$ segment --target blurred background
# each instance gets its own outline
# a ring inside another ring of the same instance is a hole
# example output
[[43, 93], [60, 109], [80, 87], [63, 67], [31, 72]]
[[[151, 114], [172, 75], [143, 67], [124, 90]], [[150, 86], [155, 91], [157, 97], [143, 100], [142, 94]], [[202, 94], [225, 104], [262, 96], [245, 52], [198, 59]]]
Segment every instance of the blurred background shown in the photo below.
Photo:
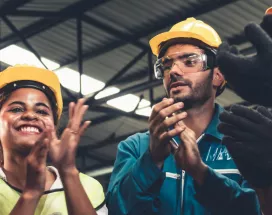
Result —
[[[68, 120], [67, 109], [69, 102], [83, 96], [88, 98], [87, 102], [90, 106], [85, 118], [93, 122], [81, 139], [77, 155], [77, 165], [81, 171], [98, 179], [106, 190], [116, 155], [118, 143], [136, 132], [143, 132], [147, 130], [147, 121], [152, 105], [160, 101], [165, 95], [161, 80], [154, 79], [153, 70], [153, 64], [155, 59], [151, 52], [148, 42], [154, 35], [167, 30], [174, 24], [189, 17], [194, 17], [204, 21], [210, 25], [218, 32], [222, 39], [236, 45], [243, 55], [253, 55], [255, 51], [251, 44], [247, 42], [243, 34], [243, 28], [250, 21], [260, 23], [266, 9], [271, 6], [271, 0], [143, 0], [1, 0], [0, 5], [0, 71], [11, 65], [20, 64], [28, 64], [46, 68], [55, 71], [61, 81], [64, 104], [64, 110], [59, 129], [61, 133]], [[228, 87], [216, 101], [227, 109], [231, 104], [237, 103], [247, 105], [251, 105], [240, 98]]]

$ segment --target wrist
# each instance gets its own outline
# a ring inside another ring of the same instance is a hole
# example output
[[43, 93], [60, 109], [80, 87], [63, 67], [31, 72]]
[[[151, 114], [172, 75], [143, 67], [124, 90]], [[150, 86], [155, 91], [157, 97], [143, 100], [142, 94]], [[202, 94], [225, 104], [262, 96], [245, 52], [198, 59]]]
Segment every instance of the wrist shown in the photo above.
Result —
[[199, 186], [203, 185], [204, 182], [207, 175], [208, 170], [208, 166], [203, 162], [201, 162], [194, 170], [191, 175], [196, 182]]
[[76, 167], [71, 167], [73, 168], [68, 168], [60, 169], [59, 172], [60, 176], [62, 179], [66, 178], [75, 177], [73, 176], [78, 176], [79, 174], [79, 172]]
[[150, 147], [149, 148], [149, 152], [152, 160], [156, 166], [160, 169], [162, 169], [163, 163], [164, 165], [164, 160], [160, 159], [158, 159], [158, 158], [155, 154], [154, 156], [154, 151], [152, 154], [152, 151]]
[[35, 190], [31, 190], [27, 189], [25, 190], [24, 190], [21, 196], [24, 200], [29, 201], [36, 201], [34, 200], [38, 201], [43, 194], [43, 192], [41, 191]]

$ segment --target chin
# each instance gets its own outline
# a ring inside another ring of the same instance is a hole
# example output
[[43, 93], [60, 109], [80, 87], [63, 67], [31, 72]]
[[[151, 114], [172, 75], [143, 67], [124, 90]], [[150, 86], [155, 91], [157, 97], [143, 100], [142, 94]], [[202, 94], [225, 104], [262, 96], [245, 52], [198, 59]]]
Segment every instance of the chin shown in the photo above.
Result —
[[38, 139], [39, 138], [20, 138], [20, 139], [16, 141], [15, 139], [14, 143], [18, 148], [23, 149], [32, 149], [33, 147], [36, 143]]
[[183, 102], [189, 99], [191, 96], [187, 94], [187, 95], [183, 93], [174, 94], [172, 93], [170, 97], [174, 99], [175, 103], [178, 102]]

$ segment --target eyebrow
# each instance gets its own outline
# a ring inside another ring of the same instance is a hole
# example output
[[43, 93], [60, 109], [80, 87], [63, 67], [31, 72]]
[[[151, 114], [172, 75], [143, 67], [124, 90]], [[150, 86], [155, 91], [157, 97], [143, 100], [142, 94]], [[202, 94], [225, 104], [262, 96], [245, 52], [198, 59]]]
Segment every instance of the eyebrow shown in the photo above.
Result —
[[39, 102], [34, 105], [36, 106], [42, 106], [47, 108], [50, 109], [50, 107], [44, 103], [40, 102]]
[[[23, 102], [19, 101], [13, 101], [15, 102], [11, 102], [11, 103], [7, 105], [10, 106], [16, 104], [24, 106], [27, 105]], [[44, 103], [40, 102], [39, 102], [34, 105], [36, 106], [42, 106], [47, 108], [50, 109], [50, 107]]]

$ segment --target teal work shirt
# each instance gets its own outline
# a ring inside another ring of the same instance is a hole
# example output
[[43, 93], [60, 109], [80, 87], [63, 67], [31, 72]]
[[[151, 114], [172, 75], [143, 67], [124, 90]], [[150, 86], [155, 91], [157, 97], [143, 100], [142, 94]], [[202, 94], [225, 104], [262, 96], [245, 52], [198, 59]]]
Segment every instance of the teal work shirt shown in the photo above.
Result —
[[[140, 215], [144, 214], [149, 215], [155, 214], [160, 215], [225, 215], [223, 214], [233, 215], [237, 214], [257, 215], [261, 214], [259, 204], [255, 192], [249, 188], [237, 169], [225, 146], [221, 144], [223, 135], [217, 131], [217, 127], [219, 120], [219, 113], [223, 110], [219, 105], [215, 105], [215, 112], [213, 117], [202, 137], [198, 142], [199, 150], [203, 161], [210, 167], [202, 187], [198, 187], [190, 176], [176, 166], [173, 155], [170, 155], [165, 161], [162, 170], [157, 167], [154, 163], [149, 152], [149, 133], [138, 133], [129, 137], [118, 145], [117, 157], [114, 166], [109, 185], [106, 199], [109, 212], [110, 215]], [[175, 138], [177, 142], [180, 142], [179, 138]]]

